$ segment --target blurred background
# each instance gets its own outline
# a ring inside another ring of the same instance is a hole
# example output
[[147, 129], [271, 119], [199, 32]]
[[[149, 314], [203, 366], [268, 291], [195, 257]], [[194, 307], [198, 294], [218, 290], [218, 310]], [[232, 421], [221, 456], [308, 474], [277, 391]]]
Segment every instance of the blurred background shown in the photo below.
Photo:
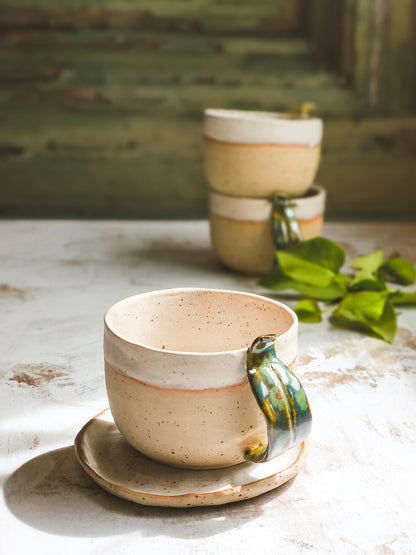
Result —
[[282, 111], [296, 111], [303, 101], [315, 102], [324, 121], [323, 155], [317, 181], [328, 189], [327, 219], [415, 219], [416, 208], [416, 0], [85, 0], [2, 0], [0, 8], [0, 217], [201, 219], [207, 215], [207, 187], [203, 173], [201, 140], [202, 114], [205, 107]]

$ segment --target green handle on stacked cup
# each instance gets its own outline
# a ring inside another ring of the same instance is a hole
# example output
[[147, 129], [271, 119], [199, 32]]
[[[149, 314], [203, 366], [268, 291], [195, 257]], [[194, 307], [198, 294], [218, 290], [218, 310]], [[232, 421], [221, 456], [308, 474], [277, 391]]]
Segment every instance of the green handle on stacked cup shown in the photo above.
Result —
[[261, 275], [271, 271], [275, 260], [275, 251], [292, 242], [301, 239], [306, 240], [320, 235], [322, 227], [326, 193], [322, 187], [315, 185], [302, 197], [279, 201], [279, 197], [268, 199], [237, 197], [210, 191], [210, 230], [212, 243], [217, 256], [222, 263], [231, 269], [238, 272], [253, 275]]

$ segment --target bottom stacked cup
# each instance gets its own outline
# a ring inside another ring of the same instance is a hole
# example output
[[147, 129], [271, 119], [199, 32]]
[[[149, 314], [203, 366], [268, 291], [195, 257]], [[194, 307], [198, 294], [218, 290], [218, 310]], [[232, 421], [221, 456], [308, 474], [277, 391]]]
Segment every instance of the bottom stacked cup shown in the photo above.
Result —
[[[215, 252], [222, 263], [231, 269], [241, 273], [256, 275], [262, 275], [269, 272], [273, 266], [275, 258], [275, 246], [272, 225], [273, 200], [232, 196], [210, 191], [210, 222], [211, 238]], [[321, 235], [325, 205], [326, 192], [321, 186], [315, 185], [302, 197], [290, 199], [290, 202], [299, 225], [302, 237], [305, 240]]]

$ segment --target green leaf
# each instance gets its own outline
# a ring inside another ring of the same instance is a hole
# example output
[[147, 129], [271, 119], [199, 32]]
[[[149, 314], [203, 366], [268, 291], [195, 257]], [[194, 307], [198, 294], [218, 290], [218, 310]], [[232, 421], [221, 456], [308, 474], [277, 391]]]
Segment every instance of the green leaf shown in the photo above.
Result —
[[373, 333], [370, 327], [364, 322], [355, 315], [354, 312], [344, 308], [338, 308], [333, 311], [329, 318], [330, 323], [338, 327], [355, 331], [369, 335]]
[[277, 252], [277, 260], [284, 274], [289, 277], [297, 281], [318, 287], [326, 287], [331, 283], [335, 275], [333, 271], [327, 268], [301, 258], [284, 250]]
[[386, 261], [380, 268], [380, 272], [385, 274], [389, 280], [389, 281], [393, 281], [403, 285], [407, 285], [412, 284], [415, 280], [415, 270], [413, 264], [407, 260], [402, 258], [397, 257], [393, 257]]
[[372, 326], [373, 331], [386, 341], [390, 343], [393, 343], [397, 330], [397, 316], [394, 307], [391, 302], [387, 300], [384, 308], [383, 313], [377, 323]]
[[285, 252], [289, 253], [309, 262], [313, 263], [328, 269], [335, 273], [338, 272], [345, 262], [345, 251], [336, 243], [326, 238], [320, 237], [296, 243], [286, 248]]
[[[276, 265], [270, 272], [259, 279], [257, 283], [262, 286], [269, 289], [276, 290], [287, 289], [291, 289], [290, 285], [293, 281], [291, 279], [284, 275], [280, 267]], [[289, 284], [288, 288], [285, 284]]]
[[292, 281], [290, 287], [285, 287], [285, 289], [291, 289], [299, 293], [303, 296], [314, 299], [324, 301], [334, 301], [342, 298], [345, 293], [345, 289], [337, 283], [334, 282], [326, 287], [322, 288], [311, 286], [300, 282]]
[[362, 281], [367, 281], [374, 280], [376, 277], [376, 273], [373, 272], [367, 269], [361, 269], [356, 272], [352, 282], [353, 284], [358, 283]]
[[350, 260], [349, 264], [353, 267], [365, 270], [371, 274], [375, 273], [380, 266], [382, 265], [383, 261], [383, 252], [381, 249], [367, 255], [363, 256]]
[[365, 256], [355, 258], [350, 261], [350, 265], [359, 269], [354, 276], [353, 285], [360, 282], [374, 280], [378, 269], [383, 263], [383, 253], [381, 250], [377, 250], [377, 251]]
[[341, 304], [341, 307], [351, 311], [362, 315], [366, 318], [373, 320], [378, 320], [381, 316], [383, 312], [387, 297], [387, 291], [380, 292], [378, 291], [357, 291], [359, 292], [350, 293], [344, 298]]
[[392, 303], [394, 305], [416, 305], [416, 292], [409, 292], [409, 293], [401, 291], [395, 291], [390, 294], [389, 299]]
[[295, 308], [295, 311], [299, 319], [299, 321], [307, 323], [318, 323], [322, 321], [322, 312], [318, 304], [315, 300], [306, 299], [299, 302]]
[[361, 279], [363, 280], [356, 281], [354, 280], [351, 286], [351, 291], [382, 291], [386, 290], [385, 284], [381, 281], [377, 279]]
[[259, 285], [271, 290], [275, 291], [292, 290], [306, 297], [324, 301], [331, 301], [339, 299], [343, 297], [346, 291], [345, 286], [339, 283], [335, 280], [326, 287], [317, 287], [293, 280], [284, 275], [280, 267], [276, 266], [270, 273], [263, 277], [258, 281]]
[[350, 277], [345, 274], [341, 273], [336, 274], [333, 281], [337, 283], [344, 288], [345, 293], [346, 292], [348, 287], [350, 287], [352, 280]]
[[383, 311], [379, 319], [375, 321], [367, 318], [364, 315], [342, 307], [335, 310], [331, 315], [329, 320], [334, 325], [340, 327], [357, 331], [383, 340], [389, 343], [393, 343], [397, 328], [397, 317], [391, 302], [388, 299], [385, 303]]

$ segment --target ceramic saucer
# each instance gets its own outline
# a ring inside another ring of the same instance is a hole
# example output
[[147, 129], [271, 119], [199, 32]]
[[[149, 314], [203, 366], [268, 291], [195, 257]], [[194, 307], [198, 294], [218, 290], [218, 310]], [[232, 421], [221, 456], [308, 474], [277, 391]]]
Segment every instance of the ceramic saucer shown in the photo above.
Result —
[[308, 446], [306, 442], [265, 463], [256, 464], [247, 462], [231, 467], [215, 470], [191, 470], [174, 468], [163, 465], [149, 459], [131, 447], [123, 438], [114, 423], [111, 412], [107, 409], [88, 422], [80, 431], [75, 440], [75, 447], [77, 458], [84, 469], [101, 487], [115, 495], [143, 505], [175, 507], [184, 507], [208, 505], [219, 505], [251, 498], [278, 487], [296, 475], [304, 465], [307, 457]]

